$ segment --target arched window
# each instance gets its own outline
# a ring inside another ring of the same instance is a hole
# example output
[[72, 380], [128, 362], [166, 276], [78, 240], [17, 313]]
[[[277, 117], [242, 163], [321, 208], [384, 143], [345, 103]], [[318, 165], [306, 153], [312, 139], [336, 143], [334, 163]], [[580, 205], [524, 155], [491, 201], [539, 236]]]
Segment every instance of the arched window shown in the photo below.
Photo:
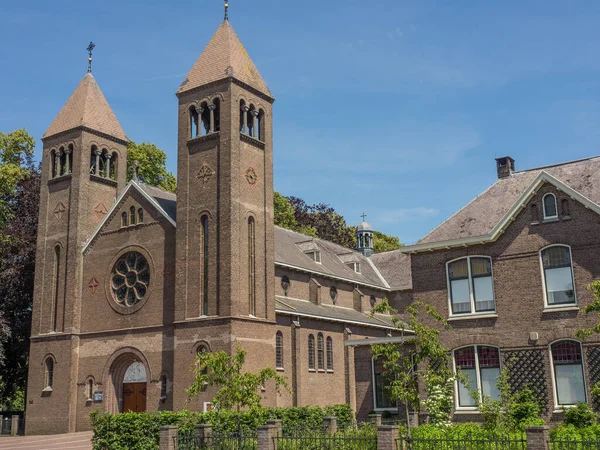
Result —
[[91, 377], [88, 381], [87, 386], [87, 400], [89, 401], [93, 401], [93, 394], [94, 382], [92, 378]]
[[109, 178], [116, 181], [117, 177], [118, 163], [118, 158], [119, 156], [117, 152], [113, 152], [111, 157], [109, 166], [110, 170], [110, 174]]
[[248, 114], [249, 108], [244, 100], [240, 100], [240, 132], [244, 134], [248, 134]]
[[202, 250], [201, 248], [202, 262], [201, 274], [202, 286], [201, 292], [202, 310], [202, 315], [208, 316], [208, 287], [209, 265], [209, 223], [207, 214], [201, 217], [201, 242]]
[[58, 176], [64, 175], [68, 173], [67, 170], [67, 155], [63, 146], [59, 150], [59, 154], [60, 156], [59, 161]]
[[65, 173], [67, 174], [71, 174], [72, 173], [73, 165], [73, 148], [74, 150], [73, 144], [69, 144], [66, 150], [66, 169]]
[[49, 155], [50, 159], [50, 178], [54, 178], [57, 176], [56, 167], [57, 169], [56, 160], [56, 150], [52, 150]]
[[265, 128], [264, 124], [265, 118], [264, 119], [265, 114], [263, 110], [261, 108], [258, 113], [257, 122], [256, 136], [259, 140], [264, 141], [264, 128]]
[[541, 259], [543, 270], [546, 302], [547, 306], [570, 304], [576, 303], [572, 266], [571, 253], [569, 246], [559, 245], [548, 247], [541, 251]]
[[308, 368], [314, 370], [315, 368], [315, 344], [314, 335], [310, 334], [308, 338]]
[[59, 245], [54, 246], [54, 271], [53, 310], [53, 321], [52, 330], [56, 332], [58, 329], [58, 318], [59, 296], [60, 285], [61, 263], [61, 249]]
[[144, 219], [144, 213], [142, 208], [139, 208], [138, 211], [138, 223], [143, 223]]
[[376, 305], [376, 299], [375, 295], [371, 295], [370, 298], [370, 304], [371, 308], [374, 308]]
[[123, 212], [122, 215], [122, 221], [121, 226], [124, 227], [128, 226], [128, 216], [127, 212]]
[[131, 206], [130, 209], [130, 225], [135, 225], [136, 223], [136, 210], [134, 206]]
[[91, 148], [90, 165], [90, 173], [97, 176], [101, 176], [102, 152], [93, 144]]
[[199, 136], [200, 127], [199, 126], [199, 116], [198, 111], [195, 106], [191, 106], [189, 110], [190, 120], [190, 138], [192, 139], [198, 136]]
[[210, 115], [209, 118], [209, 133], [212, 133], [220, 131], [220, 100], [217, 98], [215, 98], [212, 103], [213, 104], [208, 105]]
[[281, 278], [281, 286], [284, 292], [285, 297], [286, 296], [288, 295], [288, 291], [290, 287], [291, 283], [289, 277], [285, 275]]
[[553, 193], [547, 193], [543, 198], [543, 205], [544, 219], [552, 219], [558, 217], [558, 211], [557, 207], [556, 198]]
[[[209, 349], [204, 345], [199, 345], [196, 350], [196, 355], [198, 356], [202, 354], [203, 353], [209, 352]], [[206, 374], [208, 370], [208, 368], [204, 368], [202, 371], [202, 374]]]
[[571, 340], [565, 340], [556, 342], [551, 345], [551, 354], [557, 406], [568, 405], [573, 405], [579, 402], [587, 402], [583, 370], [581, 343]]
[[45, 386], [44, 391], [52, 391], [53, 385], [54, 360], [52, 357], [48, 357], [45, 361], [45, 380], [44, 382]]
[[249, 313], [251, 315], [256, 315], [256, 298], [255, 261], [255, 222], [253, 217], [248, 217], [248, 271]]
[[284, 367], [283, 348], [283, 335], [281, 331], [277, 331], [276, 336], [276, 368], [278, 368], [282, 369]]
[[109, 164], [106, 163], [111, 159], [107, 157], [108, 153], [108, 151], [105, 147], [104, 150], [103, 148], [99, 157], [99, 170], [98, 175], [104, 178], [108, 178], [109, 173], [108, 172], [109, 168]]
[[326, 340], [326, 348], [327, 366], [327, 370], [333, 370], [333, 349], [332, 338], [328, 336]]
[[474, 345], [457, 349], [453, 351], [455, 368], [460, 370], [466, 377], [468, 386], [465, 386], [462, 382], [458, 382], [457, 395], [457, 403], [458, 407], [475, 408], [478, 401], [472, 397], [471, 392], [477, 390], [479, 397], [479, 401], [482, 401], [481, 395], [488, 396], [495, 400], [499, 399], [500, 393], [497, 387], [497, 383], [500, 372], [500, 365], [499, 350], [495, 347]]
[[200, 107], [197, 111], [199, 115], [199, 125], [198, 136], [202, 135], [204, 136], [210, 133], [210, 117], [212, 112], [210, 106], [207, 102], [203, 102]]
[[449, 292], [452, 315], [475, 313], [491, 312], [495, 312], [494, 290], [492, 272], [492, 260], [488, 257], [481, 257], [477, 256], [464, 258], [447, 263]]
[[256, 132], [257, 128], [258, 112], [253, 104], [252, 103], [249, 107], [248, 114], [248, 130], [247, 134], [250, 136], [257, 138]]
[[318, 333], [317, 340], [317, 359], [318, 369], [320, 370], [324, 369], [324, 341], [322, 333]]
[[530, 207], [530, 219], [532, 223], [537, 223], [539, 220], [538, 212], [538, 208], [536, 203], [532, 203]]
[[330, 291], [330, 296], [332, 300], [333, 303], [335, 304], [337, 300], [337, 296], [338, 294], [337, 289], [335, 286], [331, 286]]
[[167, 376], [163, 374], [161, 377], [161, 399], [162, 401], [166, 400], [167, 396]]

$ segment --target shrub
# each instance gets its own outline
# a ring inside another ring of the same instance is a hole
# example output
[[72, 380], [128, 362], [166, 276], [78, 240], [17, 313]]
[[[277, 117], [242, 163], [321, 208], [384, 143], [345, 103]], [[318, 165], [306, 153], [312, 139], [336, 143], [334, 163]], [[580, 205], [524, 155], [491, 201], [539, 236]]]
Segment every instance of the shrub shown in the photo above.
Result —
[[[165, 411], [150, 413], [130, 413], [118, 414], [102, 413], [95, 411], [91, 413], [91, 421], [94, 434], [92, 441], [94, 450], [147, 450], [158, 449], [159, 433], [161, 426], [176, 425], [184, 432], [192, 432], [195, 424], [208, 423], [212, 425], [214, 429], [229, 432], [237, 431], [237, 412], [224, 410], [219, 412], [214, 411], [203, 413], [188, 411], [175, 412]], [[323, 418], [329, 416], [336, 416], [338, 420], [338, 428], [343, 429], [353, 425], [353, 412], [348, 405], [334, 405], [323, 408], [317, 407], [272, 408], [258, 408], [242, 412], [240, 416], [242, 431], [254, 431], [259, 426], [265, 424], [268, 419], [281, 419], [284, 430], [307, 429], [319, 430], [322, 428]]]
[[589, 427], [597, 423], [598, 419], [598, 415], [594, 412], [589, 404], [581, 402], [570, 408], [564, 408], [564, 423], [567, 425], [572, 425], [578, 428], [582, 428]]

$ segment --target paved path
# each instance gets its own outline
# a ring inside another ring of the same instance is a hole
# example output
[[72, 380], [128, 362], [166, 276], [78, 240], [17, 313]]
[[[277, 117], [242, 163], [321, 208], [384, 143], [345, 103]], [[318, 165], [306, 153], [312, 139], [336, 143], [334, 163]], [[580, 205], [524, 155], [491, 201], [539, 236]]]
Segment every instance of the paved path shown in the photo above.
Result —
[[65, 434], [42, 436], [6, 437], [0, 437], [0, 450], [92, 450], [91, 444], [92, 432], [80, 432], [78, 433]]

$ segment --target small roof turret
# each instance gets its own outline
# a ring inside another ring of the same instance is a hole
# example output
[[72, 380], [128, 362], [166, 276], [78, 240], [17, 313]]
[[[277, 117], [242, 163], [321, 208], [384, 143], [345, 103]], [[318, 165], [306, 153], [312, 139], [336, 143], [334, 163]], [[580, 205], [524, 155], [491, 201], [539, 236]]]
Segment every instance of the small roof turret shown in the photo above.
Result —
[[357, 227], [357, 231], [373, 231], [371, 226], [367, 222], [363, 220]]

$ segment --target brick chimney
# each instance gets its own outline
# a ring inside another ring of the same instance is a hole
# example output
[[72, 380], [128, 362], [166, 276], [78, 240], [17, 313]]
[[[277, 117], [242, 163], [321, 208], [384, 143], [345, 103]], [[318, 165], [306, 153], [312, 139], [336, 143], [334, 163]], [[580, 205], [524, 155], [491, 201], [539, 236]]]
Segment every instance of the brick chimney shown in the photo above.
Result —
[[504, 156], [506, 157], [496, 158], [497, 172], [498, 179], [502, 179], [510, 177], [513, 173], [515, 169], [515, 162], [513, 158], [509, 156]]

